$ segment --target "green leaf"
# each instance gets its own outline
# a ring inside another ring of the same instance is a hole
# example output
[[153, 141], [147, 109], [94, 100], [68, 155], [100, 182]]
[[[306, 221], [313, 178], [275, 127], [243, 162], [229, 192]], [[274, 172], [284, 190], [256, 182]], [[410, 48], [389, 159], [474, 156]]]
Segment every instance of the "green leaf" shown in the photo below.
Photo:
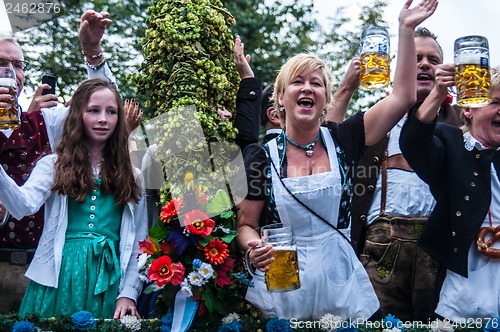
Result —
[[224, 308], [218, 299], [217, 295], [213, 290], [211, 287], [206, 287], [204, 292], [202, 294], [202, 298], [208, 310], [211, 314], [215, 312], [222, 312]]
[[168, 229], [167, 229], [162, 221], [157, 221], [157, 222], [154, 226], [149, 229], [149, 233], [150, 237], [154, 239], [159, 240], [165, 239], [168, 233]]
[[149, 294], [153, 292], [155, 292], [160, 290], [164, 287], [159, 287], [155, 284], [157, 283], [152, 283], [154, 284], [149, 285], [144, 291], [145, 294]]
[[228, 211], [226, 212], [225, 212], [221, 214], [220, 213], [221, 218], [228, 219], [234, 216], [234, 212], [232, 211]]
[[224, 236], [220, 237], [220, 239], [226, 243], [231, 243], [233, 239], [237, 236], [237, 232], [235, 230], [231, 230], [230, 233]]
[[208, 214], [213, 215], [218, 215], [222, 213], [231, 209], [231, 202], [227, 194], [224, 190], [219, 189], [215, 195], [210, 201], [208, 205], [207, 210]]

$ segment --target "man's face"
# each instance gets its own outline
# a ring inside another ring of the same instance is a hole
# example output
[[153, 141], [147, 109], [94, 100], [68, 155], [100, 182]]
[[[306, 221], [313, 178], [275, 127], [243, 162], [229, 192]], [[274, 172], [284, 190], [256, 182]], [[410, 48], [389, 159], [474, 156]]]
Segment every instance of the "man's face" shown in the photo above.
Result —
[[430, 37], [417, 37], [415, 40], [417, 59], [417, 100], [424, 100], [433, 88], [435, 83], [435, 71], [437, 66], [443, 62], [443, 58], [438, 45], [434, 39]]
[[23, 88], [24, 84], [24, 73], [23, 69], [15, 66], [10, 62], [5, 60], [13, 61], [18, 60], [23, 61], [24, 59], [23, 55], [20, 49], [13, 44], [9, 41], [2, 41], [0, 44], [0, 60], [1, 66], [9, 67], [14, 69], [16, 75], [16, 79], [18, 90], [18, 95], [20, 94]]

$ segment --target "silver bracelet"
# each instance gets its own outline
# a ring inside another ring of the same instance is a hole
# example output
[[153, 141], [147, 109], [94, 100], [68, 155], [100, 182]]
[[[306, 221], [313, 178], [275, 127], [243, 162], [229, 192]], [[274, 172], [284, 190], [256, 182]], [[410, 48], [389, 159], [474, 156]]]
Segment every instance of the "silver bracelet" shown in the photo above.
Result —
[[104, 65], [106, 61], [106, 59], [104, 56], [103, 59], [99, 64], [95, 65], [90, 64], [86, 59], [85, 62], [85, 63], [88, 68], [95, 71], [101, 69]]
[[102, 50], [99, 54], [95, 55], [90, 55], [86, 54], [83, 50], [81, 51], [82, 55], [84, 55], [90, 57], [91, 59], [95, 59], [99, 58], [103, 56], [103, 52]]

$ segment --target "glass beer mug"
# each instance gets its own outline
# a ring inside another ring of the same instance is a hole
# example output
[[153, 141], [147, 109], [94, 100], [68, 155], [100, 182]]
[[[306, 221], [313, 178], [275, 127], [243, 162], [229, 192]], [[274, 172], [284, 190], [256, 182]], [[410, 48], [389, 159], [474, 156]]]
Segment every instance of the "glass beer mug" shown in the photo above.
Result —
[[[280, 223], [275, 223], [261, 227], [261, 240], [263, 246], [272, 245], [275, 251], [273, 255], [275, 261], [268, 265], [270, 270], [265, 273], [265, 281], [268, 292], [286, 292], [300, 288], [298, 260], [296, 246], [291, 225], [287, 226]], [[246, 254], [246, 262], [248, 267], [251, 265]], [[250, 267], [248, 270], [254, 277], [255, 274]]]
[[0, 107], [0, 130], [10, 129], [14, 130], [20, 127], [21, 121], [20, 113], [20, 109], [17, 103], [17, 88], [16, 77], [14, 69], [7, 67], [0, 67], [0, 87], [5, 87], [9, 89], [9, 93], [12, 97], [12, 103], [6, 107]]
[[457, 102], [459, 106], [466, 107], [471, 107], [475, 108], [487, 105], [491, 102], [491, 87], [489, 67], [489, 51], [488, 40], [482, 36], [464, 36], [455, 40], [454, 45], [455, 78], [457, 89]]
[[385, 28], [373, 26], [364, 30], [362, 34], [360, 57], [361, 66], [360, 69], [360, 84], [365, 88], [371, 90], [380, 89], [388, 86], [390, 79], [390, 40], [388, 31]]

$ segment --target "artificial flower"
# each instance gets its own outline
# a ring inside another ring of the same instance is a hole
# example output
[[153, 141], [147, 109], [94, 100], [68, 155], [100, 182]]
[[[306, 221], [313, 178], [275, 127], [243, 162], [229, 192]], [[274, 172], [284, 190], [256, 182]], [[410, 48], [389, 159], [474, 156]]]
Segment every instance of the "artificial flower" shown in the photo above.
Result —
[[174, 229], [169, 232], [167, 236], [166, 241], [173, 243], [174, 248], [174, 252], [179, 256], [182, 256], [184, 252], [190, 245], [194, 245], [197, 243], [197, 239], [189, 238], [184, 235], [181, 231], [177, 229]]
[[25, 320], [22, 320], [15, 323], [12, 328], [12, 332], [33, 332], [36, 328], [35, 324]]
[[193, 234], [200, 235], [203, 237], [205, 237], [211, 234], [215, 226], [215, 222], [207, 216], [208, 215], [201, 211], [196, 209], [188, 212], [184, 215], [184, 224], [189, 232]]
[[168, 241], [164, 241], [160, 243], [161, 252], [166, 255], [167, 255], [174, 252], [174, 245], [172, 242]]
[[227, 323], [222, 324], [220, 328], [219, 327], [219, 332], [239, 332], [243, 330], [243, 328], [241, 324], [238, 320], [234, 320], [233, 322]]
[[180, 263], [172, 263], [172, 259], [168, 256], [161, 256], [152, 262], [151, 266], [148, 272], [148, 276], [150, 280], [156, 280], [158, 287], [162, 287], [165, 283], [170, 283], [174, 285], [179, 285], [184, 278], [184, 274], [185, 270], [184, 266]]
[[195, 258], [192, 262], [193, 268], [197, 269], [201, 267], [202, 261], [200, 259]]
[[164, 222], [165, 223], [169, 223], [173, 217], [177, 216], [179, 211], [183, 208], [183, 200], [181, 199], [172, 199], [168, 204], [162, 207], [162, 211], [160, 213], [160, 220]]
[[391, 330], [395, 332], [396, 332], [395, 329], [398, 330], [402, 331], [404, 330], [403, 325], [403, 323], [396, 317], [391, 314], [388, 314], [384, 319], [384, 326], [387, 328], [384, 330]]
[[143, 241], [139, 241], [139, 249], [145, 253], [149, 255], [153, 255], [155, 253], [159, 251], [159, 250], [154, 240], [153, 240], [149, 235], [147, 239]]
[[138, 265], [139, 269], [143, 268], [147, 262], [147, 261], [149, 258], [151, 256], [146, 253], [144, 253], [139, 255], [137, 261], [138, 259]]
[[320, 320], [320, 328], [324, 331], [336, 331], [340, 326], [341, 328], [342, 321], [342, 317], [331, 314], [325, 314]]
[[500, 319], [498, 318], [493, 318], [489, 320], [488, 320], [484, 328], [484, 331], [487, 332], [496, 332], [500, 331]]
[[266, 330], [269, 332], [291, 332], [294, 330], [292, 330], [290, 321], [284, 319], [280, 319], [275, 317], [269, 320], [266, 325]]
[[77, 331], [84, 331], [92, 329], [96, 327], [96, 323], [94, 318], [91, 312], [85, 311], [81, 311], [71, 315], [73, 325], [73, 329]]
[[160, 321], [161, 321], [161, 325], [160, 330], [162, 332], [171, 332], [171, 330], [173, 319], [173, 311], [170, 309], [169, 309], [166, 315], [163, 316]]
[[205, 254], [205, 258], [211, 263], [215, 265], [218, 265], [223, 263], [225, 259], [229, 256], [229, 252], [228, 247], [224, 242], [217, 238], [211, 240], [207, 246], [203, 248]]
[[202, 276], [204, 279], [208, 279], [212, 277], [214, 272], [214, 270], [211, 265], [206, 263], [202, 263], [200, 267], [198, 268], [197, 272], [199, 272]]
[[206, 279], [204, 279], [202, 275], [197, 271], [193, 271], [189, 273], [188, 276], [189, 283], [195, 286], [201, 286], [206, 283]]
[[135, 316], [130, 315], [126, 315], [120, 319], [121, 324], [125, 326], [131, 331], [140, 331], [141, 329], [141, 323], [139, 319]]
[[228, 314], [227, 316], [222, 319], [223, 324], [228, 324], [234, 321], [238, 321], [240, 320], [240, 316], [236, 313], [233, 312], [233, 313]]
[[181, 292], [188, 296], [193, 296], [192, 289], [187, 279], [184, 279], [182, 283], [180, 285], [181, 289], [180, 290]]
[[224, 262], [223, 264], [219, 265], [217, 269], [217, 273], [216, 282], [217, 286], [222, 287], [225, 285], [232, 285], [232, 283], [231, 279], [227, 273], [227, 272], [231, 271], [235, 261], [236, 260], [228, 257]]

